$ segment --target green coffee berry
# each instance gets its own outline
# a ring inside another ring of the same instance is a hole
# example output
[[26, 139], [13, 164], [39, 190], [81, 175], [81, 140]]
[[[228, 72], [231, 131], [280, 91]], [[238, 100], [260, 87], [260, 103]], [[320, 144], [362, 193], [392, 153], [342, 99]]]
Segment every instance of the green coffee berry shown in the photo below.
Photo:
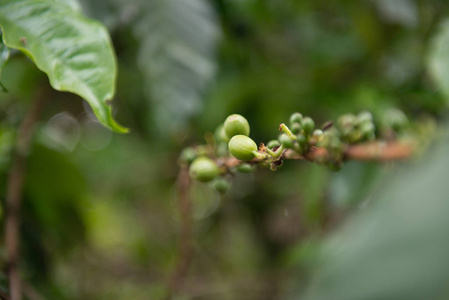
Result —
[[240, 160], [244, 161], [248, 161], [252, 160], [255, 156], [254, 152], [257, 152], [258, 149], [256, 143], [250, 138], [244, 135], [236, 135], [231, 138], [231, 139], [228, 145], [229, 150], [231, 154], [231, 155]]
[[236, 165], [236, 170], [242, 173], [252, 173], [255, 169], [256, 167], [251, 165], [247, 163], [244, 163], [237, 166]]
[[355, 130], [358, 121], [356, 116], [352, 114], [346, 114], [341, 116], [340, 116], [337, 121], [337, 125], [341, 133], [344, 140], [351, 143], [353, 142], [357, 135], [361, 135], [359, 133], [355, 133], [356, 129]]
[[286, 148], [293, 148], [294, 143], [292, 139], [285, 134], [281, 134], [279, 137], [279, 140], [282, 145]]
[[392, 128], [393, 130], [398, 131], [402, 130], [408, 123], [408, 120], [406, 116], [401, 110], [395, 109], [389, 109], [385, 114], [385, 121], [386, 125]]
[[361, 111], [357, 116], [357, 122], [360, 124], [362, 124], [366, 122], [371, 122], [373, 121], [373, 117], [371, 113], [368, 111]]
[[183, 162], [189, 164], [193, 162], [197, 156], [197, 155], [194, 149], [190, 147], [183, 149], [180, 155], [179, 159]]
[[224, 142], [224, 143], [228, 143], [229, 142], [229, 138], [226, 134], [225, 130], [224, 129], [224, 124], [220, 124], [215, 131], [214, 134], [215, 139], [217, 143]]
[[309, 117], [304, 117], [302, 123], [301, 122], [303, 130], [308, 134], [309, 134], [314, 130], [315, 126], [314, 120]]
[[346, 128], [350, 129], [354, 127], [357, 124], [358, 120], [356, 116], [352, 114], [346, 114], [341, 116], [340, 116], [337, 121], [337, 123], [340, 129], [344, 129]]
[[267, 147], [270, 149], [272, 149], [276, 147], [280, 146], [280, 142], [277, 140], [272, 140], [267, 143]]
[[195, 150], [198, 157], [199, 156], [203, 156], [207, 155], [207, 147], [204, 145], [199, 145], [201, 146], [197, 146]]
[[302, 113], [297, 112], [293, 113], [290, 117], [289, 122], [290, 120], [290, 124], [298, 123], [301, 124], [303, 119], [303, 115], [301, 114]]
[[224, 193], [229, 189], [230, 185], [230, 183], [225, 179], [220, 177], [214, 180], [213, 184], [215, 188], [218, 192], [223, 194]]
[[197, 180], [201, 182], [208, 182], [212, 180], [216, 177], [217, 177], [219, 173], [219, 169], [215, 162], [211, 159], [207, 157], [197, 157], [192, 163], [190, 167], [189, 173], [192, 178]]
[[371, 122], [365, 122], [360, 125], [360, 129], [364, 135], [368, 133], [373, 132], [375, 131], [375, 127], [373, 123]]
[[292, 123], [290, 127], [291, 132], [294, 134], [298, 134], [302, 131], [302, 127], [300, 123]]
[[250, 127], [248, 121], [242, 116], [238, 114], [233, 114], [229, 116], [228, 116], [224, 123], [224, 130], [228, 138], [232, 138], [233, 136], [240, 135], [249, 136], [250, 131]]
[[355, 143], [360, 141], [364, 137], [363, 132], [359, 129], [354, 129], [348, 134], [350, 135], [346, 136], [348, 142], [351, 143]]
[[316, 138], [320, 137], [324, 134], [323, 131], [321, 129], [316, 129], [315, 131], [314, 129], [313, 136]]
[[315, 145], [321, 142], [324, 138], [324, 133], [321, 129], [317, 129], [313, 131], [312, 138], [313, 136], [312, 144]]
[[375, 133], [373, 130], [372, 132], [368, 132], [364, 133], [364, 138], [369, 141], [371, 141], [375, 140], [376, 136], [375, 137]]
[[303, 146], [307, 145], [308, 140], [306, 136], [304, 135], [299, 135], [297, 140], [300, 146], [305, 147]]
[[337, 150], [339, 151], [342, 145], [342, 143], [340, 137], [340, 132], [334, 127], [324, 132], [323, 137], [318, 144], [319, 147], [323, 147], [332, 150]]
[[221, 157], [226, 156], [228, 153], [228, 144], [226, 143], [219, 143], [216, 148], [216, 156]]

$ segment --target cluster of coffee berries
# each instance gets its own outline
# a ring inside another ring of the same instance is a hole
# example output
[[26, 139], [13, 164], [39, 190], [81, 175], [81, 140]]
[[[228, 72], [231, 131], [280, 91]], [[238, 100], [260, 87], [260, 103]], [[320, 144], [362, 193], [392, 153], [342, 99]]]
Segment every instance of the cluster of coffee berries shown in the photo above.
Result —
[[[245, 161], [250, 161], [256, 158], [262, 159], [265, 157], [258, 152], [258, 148], [255, 142], [249, 137], [250, 129], [248, 121], [242, 115], [234, 114], [227, 117], [224, 123], [218, 126], [213, 137], [213, 141], [209, 141], [208, 145], [197, 146], [196, 148], [185, 148], [180, 155], [180, 161], [185, 164], [190, 164], [189, 173], [192, 178], [201, 182], [212, 182], [212, 184], [220, 193], [224, 193], [230, 185], [229, 181], [226, 179], [230, 173], [235, 172], [249, 173], [253, 171], [255, 167], [248, 163], [242, 163]], [[231, 155], [241, 161], [241, 162], [232, 167], [227, 166], [223, 161]]]
[[[345, 149], [350, 145], [360, 143], [368, 143], [375, 140], [377, 131], [371, 112], [363, 111], [356, 115], [352, 114], [341, 115], [336, 122], [326, 122], [321, 128], [317, 128], [313, 119], [298, 112], [292, 114], [287, 125], [283, 123], [279, 125], [280, 134], [276, 139], [269, 141], [265, 146], [262, 142], [259, 147], [249, 136], [250, 132], [250, 126], [246, 118], [238, 114], [233, 114], [227, 117], [224, 123], [218, 126], [213, 136], [210, 134], [205, 145], [184, 149], [179, 159], [183, 163], [189, 165], [190, 176], [200, 182], [212, 182], [213, 186], [220, 192], [225, 192], [230, 185], [228, 178], [235, 172], [252, 172], [257, 164], [269, 168], [274, 171], [282, 165], [284, 159], [303, 158], [326, 165], [333, 170], [338, 170], [342, 166]], [[402, 130], [407, 123], [406, 115], [398, 110], [390, 110], [385, 115], [383, 125], [390, 132]], [[325, 155], [317, 156], [310, 156], [319, 149], [324, 150]]]
[[328, 154], [325, 160], [320, 162], [327, 165], [331, 170], [338, 170], [342, 167], [344, 152], [347, 145], [376, 140], [376, 127], [373, 121], [373, 117], [371, 113], [366, 111], [363, 111], [356, 115], [352, 114], [345, 114], [339, 117], [336, 123], [323, 132], [316, 145], [317, 147], [326, 149]]
[[336, 126], [339, 131], [341, 138], [342, 142], [352, 143], [356, 143], [364, 141], [370, 141], [375, 139], [375, 126], [373, 122], [373, 118], [371, 112], [364, 111], [357, 115], [351, 114], [347, 114], [343, 115], [338, 118]]

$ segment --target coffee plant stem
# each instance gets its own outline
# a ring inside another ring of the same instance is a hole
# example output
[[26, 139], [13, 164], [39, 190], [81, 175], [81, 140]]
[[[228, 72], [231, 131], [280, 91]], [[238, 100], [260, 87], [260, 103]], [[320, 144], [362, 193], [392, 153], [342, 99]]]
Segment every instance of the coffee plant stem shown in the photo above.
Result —
[[[344, 150], [344, 160], [372, 161], [381, 162], [401, 160], [405, 160], [413, 155], [415, 147], [411, 143], [389, 142], [369, 142], [367, 143], [347, 146]], [[308, 160], [312, 162], [319, 162], [329, 156], [329, 152], [323, 148], [312, 147], [312, 149], [306, 153], [302, 155], [291, 149], [284, 150], [281, 160]], [[226, 157], [217, 160], [217, 163], [228, 168], [234, 167], [244, 163], [233, 157]], [[260, 159], [256, 158], [248, 163], [256, 163], [261, 161]]]
[[11, 170], [8, 178], [6, 200], [5, 242], [8, 264], [8, 271], [9, 285], [11, 300], [22, 300], [22, 292], [18, 264], [20, 260], [19, 254], [20, 228], [20, 211], [23, 193], [23, 189], [26, 170], [26, 161], [30, 151], [32, 143], [32, 139], [35, 127], [47, 96], [48, 86], [37, 92], [36, 98], [26, 116], [22, 122], [17, 135]]

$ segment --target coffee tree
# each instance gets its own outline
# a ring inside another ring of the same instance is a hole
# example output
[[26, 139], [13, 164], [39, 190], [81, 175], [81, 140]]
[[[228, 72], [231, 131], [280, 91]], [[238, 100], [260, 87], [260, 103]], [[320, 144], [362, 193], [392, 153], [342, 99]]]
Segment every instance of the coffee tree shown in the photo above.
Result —
[[[331, 3], [286, 1], [287, 5], [266, 1], [148, 1], [0, 0], [0, 87], [2, 91], [0, 107], [0, 176], [2, 232], [5, 237], [0, 246], [0, 299], [8, 299], [226, 299], [443, 299], [447, 297], [448, 261], [448, 170], [446, 125], [449, 67], [447, 8], [444, 1], [402, 1], [392, 5], [387, 1]], [[335, 200], [340, 192], [356, 199], [344, 207]], [[60, 91], [83, 97], [87, 104], [84, 108], [81, 100]], [[84, 15], [81, 8], [109, 26]], [[115, 101], [114, 111], [111, 104], [117, 89], [119, 101]], [[102, 130], [85, 124], [101, 124]], [[117, 123], [116, 117], [133, 130]], [[367, 163], [361, 167], [350, 161]]]

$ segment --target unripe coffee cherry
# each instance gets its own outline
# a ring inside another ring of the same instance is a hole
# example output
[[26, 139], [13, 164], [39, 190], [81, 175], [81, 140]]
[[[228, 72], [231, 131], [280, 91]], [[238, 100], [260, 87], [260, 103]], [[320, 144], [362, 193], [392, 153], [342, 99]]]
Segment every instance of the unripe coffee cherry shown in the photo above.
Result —
[[242, 173], [250, 173], [254, 171], [255, 170], [255, 166], [253, 166], [247, 163], [242, 163], [244, 164], [239, 164], [241, 165], [236, 166], [236, 170]]
[[224, 142], [224, 143], [228, 143], [229, 142], [229, 138], [226, 134], [224, 128], [224, 124], [220, 124], [216, 129], [214, 133], [214, 136], [217, 143]]
[[224, 128], [227, 138], [231, 138], [236, 135], [240, 135], [249, 136], [250, 131], [250, 127], [248, 121], [242, 116], [238, 114], [233, 114], [229, 116], [228, 116], [224, 123]]
[[309, 134], [314, 130], [315, 126], [314, 120], [309, 117], [304, 117], [302, 123], [301, 122], [303, 130], [308, 134]]
[[300, 123], [292, 123], [290, 127], [291, 132], [294, 134], [298, 134], [302, 131], [302, 127]]
[[299, 135], [298, 137], [297, 135], [297, 140], [299, 144], [299, 145], [303, 147], [307, 145], [308, 140], [306, 136], [304, 135]]
[[345, 137], [349, 143], [354, 143], [358, 142], [363, 139], [364, 135], [363, 132], [359, 129], [355, 128], [346, 136]]
[[320, 137], [324, 134], [323, 131], [321, 129], [316, 129], [315, 131], [314, 129], [313, 136], [316, 138]]
[[361, 111], [357, 116], [357, 122], [360, 124], [362, 124], [366, 122], [371, 122], [373, 121], [373, 117], [371, 113], [368, 111]]
[[323, 140], [324, 136], [324, 132], [320, 129], [316, 129], [316, 131], [315, 129], [312, 135], [315, 140], [315, 143], [319, 143]]
[[391, 109], [386, 112], [384, 117], [385, 119], [385, 123], [395, 131], [399, 131], [406, 127], [407, 123], [408, 125], [408, 120], [406, 116], [401, 110], [395, 109]]
[[375, 132], [375, 127], [374, 123], [370, 122], [365, 122], [360, 125], [360, 130], [361, 130], [363, 135], [367, 135]]
[[270, 149], [272, 149], [276, 147], [280, 146], [280, 142], [277, 140], [272, 140], [267, 143], [267, 147]]
[[226, 143], [219, 143], [216, 148], [216, 154], [218, 157], [222, 157], [227, 155], [228, 153], [228, 144]]
[[293, 148], [293, 144], [294, 144], [292, 139], [285, 134], [281, 134], [279, 137], [279, 140], [282, 145], [286, 148], [288, 149]]
[[215, 188], [218, 192], [223, 194], [224, 193], [229, 189], [230, 184], [226, 179], [222, 178], [217, 178], [213, 183], [213, 184]]
[[240, 160], [244, 161], [248, 161], [252, 160], [255, 156], [253, 152], [257, 151], [257, 146], [255, 142], [250, 138], [244, 135], [236, 135], [231, 138], [231, 139], [228, 145], [229, 150], [231, 154], [231, 155]]
[[289, 120], [291, 125], [295, 123], [297, 123], [301, 124], [303, 120], [303, 115], [301, 113], [297, 112], [296, 112], [291, 115]]
[[217, 177], [219, 173], [219, 169], [215, 162], [211, 159], [206, 157], [199, 157], [193, 161], [190, 167], [189, 173], [192, 178], [197, 180], [201, 182], [208, 182], [212, 180], [216, 177]]
[[341, 116], [338, 118], [337, 123], [340, 129], [347, 129], [351, 130], [357, 123], [358, 122], [358, 118], [355, 115], [351, 114], [345, 114]]
[[180, 155], [179, 159], [183, 162], [189, 164], [193, 162], [197, 156], [197, 155], [194, 149], [189, 147], [184, 149], [183, 149]]
[[200, 145], [196, 147], [196, 152], [197, 156], [203, 156], [207, 155], [207, 149], [205, 145]]

